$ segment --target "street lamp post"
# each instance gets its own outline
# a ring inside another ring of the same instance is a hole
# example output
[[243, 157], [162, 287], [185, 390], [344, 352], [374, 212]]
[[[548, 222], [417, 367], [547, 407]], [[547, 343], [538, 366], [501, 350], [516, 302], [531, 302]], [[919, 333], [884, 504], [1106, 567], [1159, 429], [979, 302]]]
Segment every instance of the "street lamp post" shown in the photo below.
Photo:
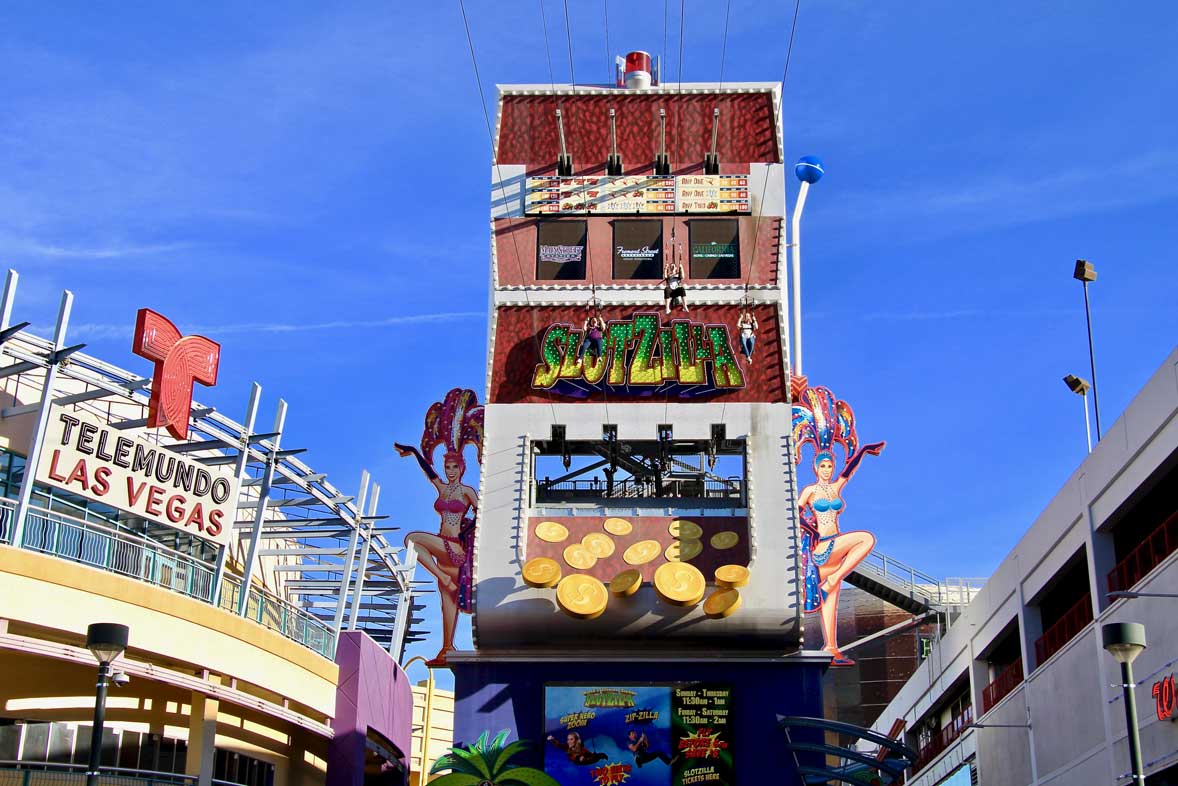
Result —
[[1134, 682], [1132, 668], [1132, 662], [1146, 647], [1145, 627], [1139, 623], [1109, 623], [1102, 626], [1103, 647], [1120, 663], [1121, 683], [1124, 700], [1130, 759], [1134, 785], [1145, 786], [1140, 748], [1140, 741], [1134, 692]]
[[1069, 374], [1064, 377], [1064, 382], [1071, 391], [1082, 397], [1083, 402], [1088, 452], [1091, 453], [1092, 448], [1090, 423], [1087, 405], [1086, 394], [1090, 386], [1088, 382], [1082, 378]]
[[818, 182], [824, 174], [823, 163], [816, 156], [803, 156], [795, 166], [795, 174], [800, 182], [799, 192], [791, 220], [791, 275], [790, 282], [791, 288], [792, 344], [792, 354], [793, 376], [803, 377], [802, 364], [801, 317], [800, 224], [810, 185]]
[[1099, 403], [1095, 368], [1090, 309], [1088, 293], [1088, 283], [1096, 281], [1097, 275], [1093, 265], [1085, 260], [1076, 260], [1073, 277], [1082, 283], [1083, 287], [1089, 351], [1097, 435], [1098, 443], [1102, 436], [1099, 412]]
[[87, 648], [93, 653], [99, 664], [94, 717], [92, 730], [89, 763], [86, 775], [86, 786], [96, 786], [100, 769], [106, 697], [111, 673], [110, 664], [125, 650], [128, 642], [129, 628], [124, 625], [113, 623], [94, 623], [88, 626], [86, 644]]

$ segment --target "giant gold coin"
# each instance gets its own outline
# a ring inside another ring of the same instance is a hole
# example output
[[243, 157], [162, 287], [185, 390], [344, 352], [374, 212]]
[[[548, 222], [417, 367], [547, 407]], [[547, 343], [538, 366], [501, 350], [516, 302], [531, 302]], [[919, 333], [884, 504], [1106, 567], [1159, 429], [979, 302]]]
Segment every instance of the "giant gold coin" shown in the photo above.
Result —
[[568, 538], [569, 532], [565, 526], [559, 523], [551, 521], [543, 521], [535, 527], [535, 533], [538, 538], [546, 542], [557, 543], [561, 542]]
[[724, 550], [734, 547], [740, 541], [740, 536], [737, 532], [731, 531], [723, 531], [715, 534], [710, 538], [710, 543], [712, 547], [718, 550]]
[[668, 528], [671, 535], [676, 538], [692, 540], [697, 540], [701, 538], [703, 534], [702, 528], [693, 522], [686, 520], [677, 519], [672, 521]]
[[579, 570], [586, 570], [591, 568], [595, 565], [597, 558], [585, 545], [577, 543], [566, 547], [563, 552], [563, 558], [568, 565]]
[[623, 554], [623, 559], [627, 564], [634, 565], [639, 565], [647, 563], [656, 558], [662, 552], [662, 548], [658, 541], [654, 540], [645, 540], [634, 544], [627, 548]]
[[704, 614], [713, 618], [723, 618], [731, 615], [741, 606], [741, 599], [738, 589], [719, 589], [708, 596], [703, 605]]
[[703, 574], [692, 565], [681, 562], [670, 562], [659, 566], [654, 575], [654, 586], [660, 597], [667, 603], [682, 606], [693, 606], [703, 598], [706, 584]]
[[577, 619], [592, 619], [602, 615], [608, 602], [609, 593], [602, 582], [592, 577], [574, 573], [561, 579], [556, 590], [557, 603], [564, 612]]
[[667, 548], [664, 553], [665, 558], [670, 562], [689, 561], [697, 556], [702, 552], [703, 548], [701, 541], [692, 539], [675, 540]]
[[624, 536], [630, 534], [633, 529], [632, 524], [625, 519], [612, 517], [604, 520], [603, 528], [608, 532], [616, 536]]
[[589, 533], [582, 540], [582, 544], [597, 558], [605, 558], [611, 556], [615, 550], [615, 545], [612, 539], [607, 535], [603, 533]]
[[613, 595], [621, 597], [632, 595], [638, 590], [642, 583], [640, 570], [632, 569], [628, 569], [619, 573], [610, 580], [609, 589]]
[[537, 588], [546, 588], [554, 586], [560, 580], [562, 572], [560, 565], [553, 559], [545, 557], [538, 557], [529, 560], [525, 563], [522, 572], [524, 582], [530, 586]]
[[717, 585], [723, 588], [734, 588], [746, 586], [750, 577], [750, 572], [748, 568], [741, 565], [730, 564], [721, 566], [716, 569], [714, 574], [716, 579]]

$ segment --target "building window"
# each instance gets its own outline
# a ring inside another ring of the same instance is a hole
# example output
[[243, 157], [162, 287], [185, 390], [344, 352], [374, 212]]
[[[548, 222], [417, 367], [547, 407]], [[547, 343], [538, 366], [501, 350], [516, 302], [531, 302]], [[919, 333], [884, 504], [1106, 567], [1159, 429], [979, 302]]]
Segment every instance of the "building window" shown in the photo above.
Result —
[[689, 221], [690, 263], [689, 277], [693, 279], [741, 279], [739, 239], [739, 222], [735, 219], [702, 219]]
[[584, 280], [586, 276], [587, 242], [587, 221], [552, 220], [539, 222], [537, 234], [536, 278], [541, 281], [550, 280]]
[[660, 280], [663, 276], [663, 225], [661, 219], [652, 220], [619, 220], [613, 222], [613, 278], [623, 280]]
[[1082, 546], [1058, 572], [1031, 605], [1037, 609], [1043, 634], [1035, 641], [1036, 669], [1093, 621], [1093, 614], [1090, 591], [1086, 550]]

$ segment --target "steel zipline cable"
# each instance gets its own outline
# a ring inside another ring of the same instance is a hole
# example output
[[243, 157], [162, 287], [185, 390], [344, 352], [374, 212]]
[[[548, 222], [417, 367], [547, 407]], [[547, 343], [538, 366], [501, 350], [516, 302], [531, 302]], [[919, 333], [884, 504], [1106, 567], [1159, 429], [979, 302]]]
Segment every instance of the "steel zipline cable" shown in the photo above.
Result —
[[[481, 78], [477, 62], [477, 57], [463, 0], [458, 0], [472, 62], [476, 88], [484, 117], [499, 193], [504, 200], [506, 209], [506, 193], [487, 107], [482, 88]], [[533, 335], [538, 361], [543, 361], [543, 349], [539, 336], [539, 328], [536, 318], [536, 311], [529, 297], [522, 265], [515, 230], [509, 229], [525, 301], [532, 315]], [[557, 418], [553, 402], [548, 400], [553, 425], [557, 424]], [[525, 196], [521, 186], [521, 207]], [[492, 237], [490, 242], [495, 243], [497, 238]]]

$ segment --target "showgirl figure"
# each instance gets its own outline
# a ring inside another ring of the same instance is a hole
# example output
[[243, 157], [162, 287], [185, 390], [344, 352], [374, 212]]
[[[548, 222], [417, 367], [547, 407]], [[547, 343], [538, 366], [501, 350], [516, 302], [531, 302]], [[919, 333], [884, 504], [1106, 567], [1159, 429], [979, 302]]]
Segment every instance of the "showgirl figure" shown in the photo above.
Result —
[[[825, 387], [807, 388], [793, 407], [793, 431], [796, 448], [795, 462], [800, 461], [802, 446], [808, 443], [815, 447], [814, 468], [817, 481], [803, 488], [798, 499], [802, 536], [801, 554], [805, 587], [804, 609], [806, 613], [820, 613], [825, 649], [833, 656], [833, 666], [850, 666], [855, 662], [844, 656], [837, 646], [837, 613], [841, 582], [867, 557], [875, 544], [875, 537], [867, 531], [840, 531], [839, 521], [847, 506], [841, 494], [865, 455], [880, 455], [886, 443], [880, 442], [859, 447], [851, 408]], [[842, 447], [847, 460], [841, 472], [835, 477], [836, 462], [833, 449], [836, 444]]]
[[[473, 549], [479, 498], [476, 489], [461, 482], [466, 467], [461, 451], [468, 445], [475, 445], [481, 462], [483, 435], [483, 407], [478, 404], [476, 394], [468, 389], [454, 389], [447, 394], [444, 401], [434, 403], [427, 412], [420, 450], [412, 446], [396, 443], [395, 448], [402, 457], [413, 455], [438, 493], [434, 508], [441, 518], [438, 534], [417, 531], [406, 534], [405, 542], [416, 551], [418, 562], [436, 578], [441, 602], [443, 639], [441, 650], [428, 666], [445, 666], [447, 654], [452, 651], [458, 612], [469, 613], [473, 612]], [[431, 464], [433, 453], [438, 446], [446, 448], [443, 460], [444, 478], [440, 477]]]

